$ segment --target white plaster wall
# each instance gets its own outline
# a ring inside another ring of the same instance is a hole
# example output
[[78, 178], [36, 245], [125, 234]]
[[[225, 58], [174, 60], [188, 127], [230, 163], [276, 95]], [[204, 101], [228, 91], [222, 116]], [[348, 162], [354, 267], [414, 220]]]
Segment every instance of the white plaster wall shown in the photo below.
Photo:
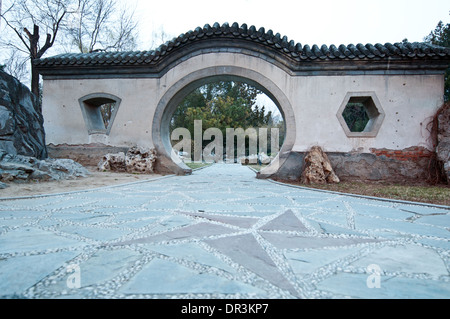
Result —
[[[313, 145], [320, 145], [327, 151], [331, 152], [335, 151], [344, 152], [354, 151], [369, 152], [371, 148], [403, 149], [413, 146], [431, 147], [426, 126], [435, 112], [443, 104], [443, 76], [407, 76], [401, 75], [387, 76], [383, 75], [371, 76], [365, 76], [330, 76], [298, 77], [294, 79], [296, 90], [294, 94], [297, 129], [295, 151], [306, 151]], [[344, 99], [347, 92], [366, 92], [368, 91], [375, 93], [386, 115], [377, 136], [372, 138], [348, 138], [342, 128], [336, 117], [339, 108]]]
[[[44, 118], [44, 125], [46, 132], [46, 139], [48, 144], [85, 144], [95, 142], [101, 142], [115, 146], [130, 146], [136, 144], [152, 147], [151, 125], [158, 94], [157, 90], [159, 81], [155, 79], [104, 79], [100, 80], [86, 79], [84, 80], [44, 80], [43, 114]], [[78, 99], [92, 93], [108, 93], [120, 97], [122, 100], [115, 118], [110, 134], [105, 139], [98, 136], [89, 136], [82, 114]]]
[[[263, 59], [235, 53], [216, 53], [201, 55], [188, 59], [170, 70], [160, 79], [96, 79], [74, 80], [44, 80], [43, 110], [48, 144], [84, 144], [94, 142], [96, 138], [88, 135], [78, 100], [87, 94], [103, 92], [118, 96], [122, 101], [109, 136], [101, 140], [107, 144], [115, 146], [128, 146], [136, 144], [152, 147], [151, 125], [156, 106], [161, 98], [171, 86], [187, 77], [193, 72], [211, 67], [233, 66], [252, 70], [271, 80], [286, 96], [292, 107], [295, 117], [296, 126], [294, 151], [306, 151], [313, 145], [320, 145], [327, 151], [347, 152], [354, 150], [367, 152], [372, 148], [403, 149], [412, 146], [430, 146], [426, 126], [428, 120], [442, 103], [443, 87], [443, 76], [434, 75], [418, 76], [387, 76], [383, 75], [357, 76], [293, 76]], [[337, 119], [336, 114], [347, 92], [361, 92], [370, 91], [375, 93], [379, 100], [386, 116], [377, 136], [373, 138], [348, 138]]]

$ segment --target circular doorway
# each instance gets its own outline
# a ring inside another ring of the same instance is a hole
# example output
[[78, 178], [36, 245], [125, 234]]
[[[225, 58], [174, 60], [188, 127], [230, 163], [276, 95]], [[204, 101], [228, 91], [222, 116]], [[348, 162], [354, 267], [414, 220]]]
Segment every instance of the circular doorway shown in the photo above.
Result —
[[183, 175], [191, 173], [191, 169], [184, 164], [179, 157], [173, 150], [170, 138], [170, 122], [174, 113], [181, 101], [194, 90], [203, 85], [219, 81], [231, 81], [244, 82], [260, 90], [275, 103], [283, 117], [285, 122], [285, 138], [281, 148], [278, 154], [271, 164], [260, 171], [259, 177], [267, 178], [277, 173], [282, 166], [288, 155], [291, 151], [295, 141], [295, 120], [293, 110], [291, 104], [286, 96], [273, 81], [255, 71], [240, 67], [230, 66], [223, 66], [219, 67], [212, 67], [203, 69], [193, 72], [179, 80], [170, 87], [159, 101], [154, 115], [152, 135], [154, 145], [159, 155], [156, 170], [163, 173]]

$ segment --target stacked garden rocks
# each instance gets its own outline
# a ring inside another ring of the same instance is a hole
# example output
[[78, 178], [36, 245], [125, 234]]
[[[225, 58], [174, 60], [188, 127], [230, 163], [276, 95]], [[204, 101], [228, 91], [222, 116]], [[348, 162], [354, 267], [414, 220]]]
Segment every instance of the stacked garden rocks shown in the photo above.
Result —
[[340, 181], [339, 177], [335, 173], [333, 169], [330, 161], [327, 156], [319, 146], [313, 146], [309, 152], [306, 156], [304, 160], [305, 164], [301, 179], [302, 184], [318, 184], [335, 183], [339, 183]]
[[122, 152], [114, 154], [106, 154], [99, 163], [97, 168], [101, 171], [108, 171], [123, 172], [143, 174], [154, 174], [154, 165], [157, 158], [156, 154], [156, 150], [153, 148], [148, 148], [137, 146], [133, 146], [128, 150], [126, 154]]

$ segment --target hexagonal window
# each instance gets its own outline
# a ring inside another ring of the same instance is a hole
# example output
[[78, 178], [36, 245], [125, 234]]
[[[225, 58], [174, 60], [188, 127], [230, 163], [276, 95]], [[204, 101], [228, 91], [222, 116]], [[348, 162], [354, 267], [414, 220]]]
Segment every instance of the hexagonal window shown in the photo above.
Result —
[[366, 110], [365, 103], [352, 101], [352, 97], [347, 104], [342, 114], [343, 117], [351, 133], [352, 132], [363, 132], [365, 129], [369, 121], [369, 117]]
[[337, 114], [338, 119], [345, 132], [348, 137], [374, 137], [376, 136], [384, 118], [384, 112], [374, 92], [349, 92], [343, 102]]

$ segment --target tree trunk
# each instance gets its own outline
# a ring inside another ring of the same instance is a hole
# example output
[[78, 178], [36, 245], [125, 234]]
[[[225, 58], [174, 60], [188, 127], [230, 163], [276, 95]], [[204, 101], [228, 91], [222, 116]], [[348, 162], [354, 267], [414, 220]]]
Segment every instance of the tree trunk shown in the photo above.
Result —
[[[40, 101], [39, 97], [40, 96], [39, 81], [39, 74], [33, 64], [33, 61], [31, 61], [31, 91], [36, 97], [38, 101]], [[39, 102], [37, 106], [39, 108], [35, 111], [37, 111], [40, 113], [42, 113], [42, 107], [40, 102]]]
[[39, 74], [35, 68], [33, 64], [33, 59], [37, 58], [38, 56], [39, 31], [39, 27], [35, 24], [33, 28], [33, 33], [29, 32], [27, 28], [24, 28], [24, 32], [27, 34], [29, 43], [30, 58], [31, 68], [31, 90], [34, 95], [38, 98], [39, 98]]

